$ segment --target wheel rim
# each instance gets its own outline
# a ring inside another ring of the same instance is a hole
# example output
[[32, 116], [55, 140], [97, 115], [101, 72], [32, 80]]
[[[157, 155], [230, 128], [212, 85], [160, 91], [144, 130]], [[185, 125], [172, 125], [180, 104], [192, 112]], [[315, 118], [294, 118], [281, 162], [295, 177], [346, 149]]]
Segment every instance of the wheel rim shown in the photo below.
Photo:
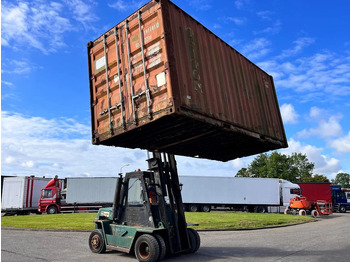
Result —
[[94, 235], [91, 240], [91, 245], [94, 249], [98, 249], [98, 248], [100, 245], [100, 239], [98, 235]]
[[139, 250], [139, 254], [142, 259], [147, 259], [150, 255], [150, 248], [148, 244], [144, 242], [140, 244]]

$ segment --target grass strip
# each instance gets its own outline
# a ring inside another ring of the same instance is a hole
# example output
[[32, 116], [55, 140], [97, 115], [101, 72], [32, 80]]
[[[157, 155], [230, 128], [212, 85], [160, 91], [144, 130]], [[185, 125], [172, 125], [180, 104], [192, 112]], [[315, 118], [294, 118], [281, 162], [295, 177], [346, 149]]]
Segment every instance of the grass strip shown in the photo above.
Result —
[[[187, 222], [199, 224], [199, 226], [194, 226], [195, 229], [225, 230], [230, 229], [250, 229], [266, 227], [271, 227], [305, 222], [315, 220], [311, 217], [307, 216], [301, 216], [277, 214], [268, 213], [268, 214], [233, 212], [221, 212], [199, 213], [192, 213], [186, 212], [185, 214]], [[74, 213], [70, 214], [42, 215], [16, 216], [1, 217], [1, 226], [4, 227], [39, 229], [90, 230], [94, 230], [94, 225], [93, 221], [96, 217], [96, 213]]]

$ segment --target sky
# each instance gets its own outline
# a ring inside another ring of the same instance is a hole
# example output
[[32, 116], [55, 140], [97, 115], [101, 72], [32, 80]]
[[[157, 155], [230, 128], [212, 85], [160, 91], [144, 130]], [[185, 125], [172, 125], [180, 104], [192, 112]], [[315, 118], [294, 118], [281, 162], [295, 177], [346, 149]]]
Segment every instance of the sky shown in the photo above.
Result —
[[[30, 175], [51, 177], [116, 176], [121, 170], [125, 172], [146, 168], [147, 151], [103, 146], [95, 146], [91, 144], [90, 104], [86, 45], [120, 22], [148, 1], [138, 0], [84, 0], [57, 0], [3, 1], [1, 3], [1, 175]], [[349, 0], [328, 1], [324, 0], [272, 0], [268, 1], [254, 0], [189, 0], [185, 1], [175, 0], [173, 2], [215, 34], [273, 77], [289, 146], [279, 152], [290, 156], [293, 152], [305, 154], [315, 165], [314, 173], [324, 175], [331, 179], [339, 172], [350, 173], [350, 6]], [[222, 162], [176, 156], [179, 175], [194, 175], [235, 176], [238, 170], [249, 165], [255, 155], [226, 162]]]

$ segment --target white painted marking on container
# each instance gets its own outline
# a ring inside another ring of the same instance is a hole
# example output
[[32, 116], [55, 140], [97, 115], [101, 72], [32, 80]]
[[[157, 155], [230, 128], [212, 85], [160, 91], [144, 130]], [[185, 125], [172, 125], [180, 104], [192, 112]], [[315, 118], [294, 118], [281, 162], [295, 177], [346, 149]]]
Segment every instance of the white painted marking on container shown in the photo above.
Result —
[[105, 66], [106, 63], [105, 56], [102, 57], [97, 60], [96, 59], [95, 65], [95, 69], [96, 71], [100, 69]]
[[119, 77], [120, 76], [116, 75], [114, 77], [114, 83], [117, 83], [119, 81]]
[[166, 81], [165, 72], [163, 72], [159, 74], [157, 76], [156, 74], [157, 85], [158, 87], [162, 86], [166, 84]]

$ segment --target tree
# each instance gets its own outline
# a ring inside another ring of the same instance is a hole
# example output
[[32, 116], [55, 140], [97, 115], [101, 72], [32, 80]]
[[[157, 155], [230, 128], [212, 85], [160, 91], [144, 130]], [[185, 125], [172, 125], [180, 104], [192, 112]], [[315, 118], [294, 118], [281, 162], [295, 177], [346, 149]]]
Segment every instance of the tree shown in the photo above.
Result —
[[303, 180], [305, 181], [302, 182], [316, 182], [320, 183], [325, 182], [330, 183], [329, 179], [326, 176], [322, 175], [316, 174], [311, 177], [309, 177]]
[[[309, 179], [313, 179], [312, 174], [314, 168], [314, 164], [309, 162], [306, 155], [294, 153], [290, 156], [283, 155], [275, 151], [270, 154], [265, 153], [263, 154], [259, 154], [251, 163], [247, 168], [243, 168], [235, 175], [238, 177], [249, 177], [272, 178], [279, 178], [288, 180], [292, 182], [305, 182]], [[319, 176], [315, 178], [322, 180]]]
[[345, 173], [341, 172], [337, 174], [335, 179], [334, 182], [335, 184], [339, 185], [344, 188], [350, 188], [350, 175], [347, 173]]

